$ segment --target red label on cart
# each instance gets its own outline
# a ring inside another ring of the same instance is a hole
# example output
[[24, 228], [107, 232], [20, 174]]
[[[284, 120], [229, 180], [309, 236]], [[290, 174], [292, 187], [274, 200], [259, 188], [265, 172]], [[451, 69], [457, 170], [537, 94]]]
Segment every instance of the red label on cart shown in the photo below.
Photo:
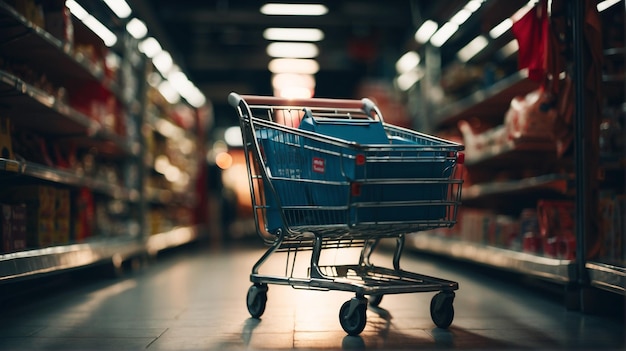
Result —
[[314, 157], [312, 161], [312, 163], [313, 171], [319, 173], [324, 173], [325, 171], [325, 160], [321, 158], [315, 157]]

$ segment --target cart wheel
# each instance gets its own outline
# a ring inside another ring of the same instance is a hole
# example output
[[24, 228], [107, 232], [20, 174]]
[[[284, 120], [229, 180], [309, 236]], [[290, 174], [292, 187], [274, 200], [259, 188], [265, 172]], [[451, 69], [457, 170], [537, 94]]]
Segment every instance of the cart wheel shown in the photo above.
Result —
[[384, 295], [380, 294], [381, 295], [371, 295], [369, 299], [369, 303], [371, 306], [378, 307], [380, 304], [382, 300]]
[[250, 314], [253, 318], [258, 318], [264, 313], [266, 305], [267, 299], [267, 285], [263, 284], [255, 284], [250, 287], [247, 294], [247, 307]]
[[436, 326], [440, 328], [448, 328], [451, 324], [454, 318], [454, 310], [453, 306], [454, 294], [453, 292], [439, 292], [433, 297], [431, 301], [430, 308], [431, 317]]
[[[351, 336], [355, 336], [361, 333], [365, 327], [366, 323], [366, 314], [367, 304], [362, 301], [353, 302], [356, 298], [347, 301], [342, 305], [339, 313], [339, 317], [340, 323], [343, 329]], [[350, 313], [351, 305], [353, 303], [358, 303], [351, 315]]]

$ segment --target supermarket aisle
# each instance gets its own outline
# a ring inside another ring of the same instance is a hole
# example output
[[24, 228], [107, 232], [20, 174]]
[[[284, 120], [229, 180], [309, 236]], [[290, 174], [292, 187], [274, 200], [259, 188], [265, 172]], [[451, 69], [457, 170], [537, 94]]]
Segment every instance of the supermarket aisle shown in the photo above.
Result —
[[0, 350], [41, 350], [45, 349], [118, 350], [130, 349], [165, 350], [264, 349], [516, 349], [625, 349], [624, 322], [565, 310], [559, 302], [489, 275], [474, 273], [464, 265], [406, 254], [403, 260], [405, 269], [459, 281], [460, 287], [455, 302], [456, 317], [449, 330], [440, 330], [434, 327], [428, 312], [431, 293], [385, 296], [378, 310], [369, 309], [367, 326], [359, 337], [346, 336], [338, 321], [339, 306], [353, 294], [340, 292], [321, 292], [270, 286], [266, 311], [261, 320], [250, 319], [244, 301], [249, 284], [248, 276], [251, 265], [262, 253], [261, 249], [247, 247], [216, 251], [197, 247], [176, 252], [160, 259], [149, 268], [115, 280], [90, 280], [65, 291], [39, 294], [29, 302], [5, 308], [0, 325]]

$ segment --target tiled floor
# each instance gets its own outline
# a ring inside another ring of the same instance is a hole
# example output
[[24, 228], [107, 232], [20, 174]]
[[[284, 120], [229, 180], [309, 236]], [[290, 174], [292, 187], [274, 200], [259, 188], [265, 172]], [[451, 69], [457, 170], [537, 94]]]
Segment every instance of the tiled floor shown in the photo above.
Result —
[[[67, 283], [72, 287], [61, 291], [57, 288], [44, 290], [17, 305], [4, 306], [0, 323], [0, 350], [106, 350], [140, 350], [308, 349], [624, 349], [626, 345], [623, 320], [584, 314], [566, 310], [558, 300], [511, 281], [507, 281], [466, 265], [406, 253], [402, 261], [404, 269], [457, 281], [460, 286], [454, 303], [455, 317], [451, 327], [445, 330], [436, 328], [430, 318], [429, 305], [433, 293], [406, 294], [385, 296], [379, 308], [370, 308], [367, 313], [367, 324], [360, 336], [347, 336], [338, 322], [338, 312], [342, 303], [352, 297], [351, 292], [296, 290], [289, 287], [271, 285], [268, 292], [267, 308], [260, 320], [250, 318], [245, 303], [251, 265], [262, 255], [262, 248], [250, 247], [215, 250], [197, 247], [178, 251], [159, 259], [149, 267], [116, 280], [88, 279], [81, 284]], [[387, 254], [382, 252], [375, 260], [386, 258]]]

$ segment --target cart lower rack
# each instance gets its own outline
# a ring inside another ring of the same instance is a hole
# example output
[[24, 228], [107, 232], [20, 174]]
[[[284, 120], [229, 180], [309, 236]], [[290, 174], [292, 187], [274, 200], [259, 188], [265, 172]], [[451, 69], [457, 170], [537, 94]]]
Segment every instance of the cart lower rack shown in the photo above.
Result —
[[[338, 313], [341, 326], [349, 335], [358, 335], [365, 328], [367, 304], [378, 306], [384, 295], [419, 292], [439, 292], [432, 298], [430, 308], [432, 320], [438, 327], [447, 328], [454, 318], [453, 300], [459, 283], [401, 270], [400, 261], [406, 235], [414, 232], [454, 226], [462, 188], [458, 165], [463, 162], [462, 145], [432, 136], [385, 123], [379, 109], [371, 100], [313, 99], [290, 100], [272, 97], [246, 96], [230, 93], [229, 102], [238, 113], [243, 140], [256, 230], [269, 248], [253, 267], [250, 279], [252, 283], [247, 296], [247, 307], [252, 317], [259, 318], [265, 312], [268, 284], [287, 285], [297, 288], [354, 292], [355, 297], [345, 302]], [[396, 242], [391, 268], [374, 265], [370, 259], [380, 240], [392, 237]], [[349, 263], [321, 264], [320, 256], [332, 250], [342, 252], [356, 248], [359, 256]], [[284, 271], [277, 274], [262, 274], [261, 270], [271, 258], [277, 257], [280, 252], [284, 258]], [[297, 269], [298, 252], [310, 252], [305, 269]]]

